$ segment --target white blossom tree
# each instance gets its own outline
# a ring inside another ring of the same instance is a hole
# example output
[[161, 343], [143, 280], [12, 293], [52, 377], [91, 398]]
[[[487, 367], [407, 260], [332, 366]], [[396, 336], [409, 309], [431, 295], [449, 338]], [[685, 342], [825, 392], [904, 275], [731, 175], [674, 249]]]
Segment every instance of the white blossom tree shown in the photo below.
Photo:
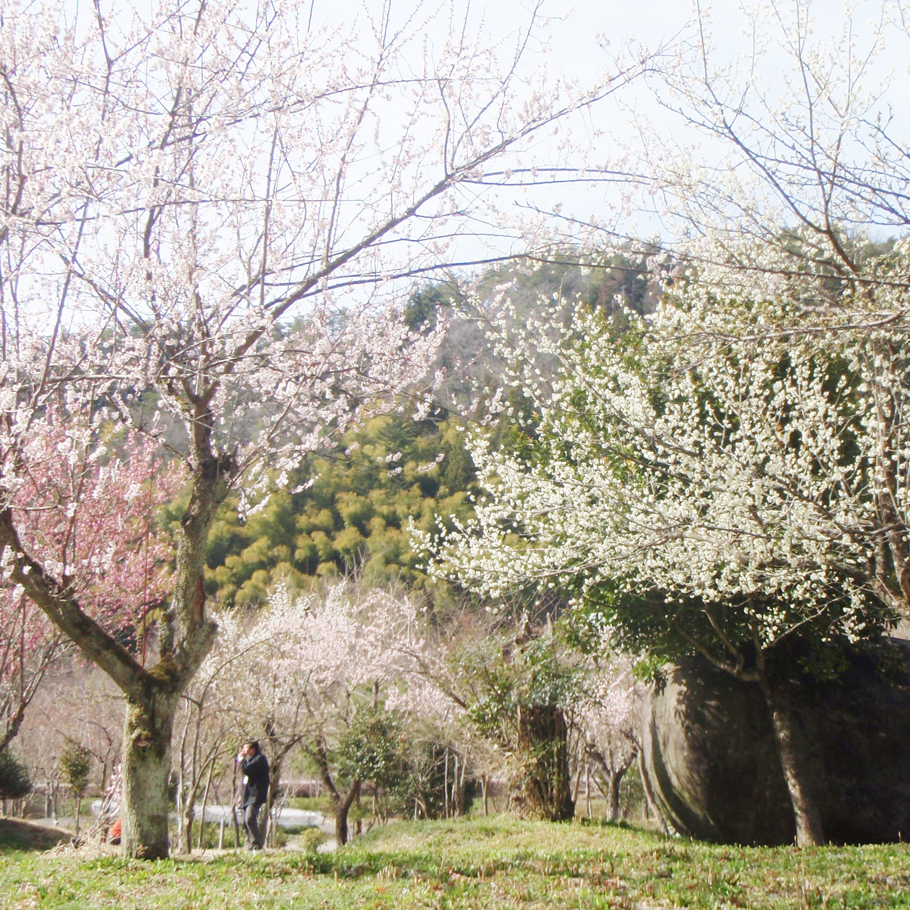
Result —
[[[776, 685], [765, 660], [796, 636], [821, 642], [876, 637], [907, 605], [890, 540], [904, 547], [906, 521], [905, 468], [908, 461], [902, 415], [906, 398], [896, 349], [883, 357], [881, 334], [835, 332], [825, 339], [798, 336], [777, 344], [757, 327], [750, 337], [730, 335], [727, 309], [697, 286], [666, 300], [654, 318], [620, 340], [594, 318], [577, 323], [578, 337], [561, 345], [537, 334], [532, 353], [547, 350], [562, 358], [563, 372], [550, 384], [525, 382], [534, 395], [535, 444], [521, 454], [491, 450], [479, 437], [473, 452], [490, 497], [478, 507], [477, 521], [436, 543], [447, 570], [492, 594], [529, 581], [573, 588], [580, 603], [606, 614], [621, 645], [667, 658], [693, 652], [762, 687], [776, 730], [802, 843], [823, 838], [805, 779], [784, 686]], [[767, 302], [751, 310], [758, 324], [785, 325], [786, 307]], [[734, 310], [742, 326], [747, 308], [741, 301]]]
[[[515, 375], [534, 403], [539, 441], [526, 457], [474, 448], [491, 496], [476, 522], [439, 548], [454, 572], [489, 590], [530, 580], [575, 586], [579, 598], [609, 613], [624, 643], [669, 657], [696, 651], [736, 675], [762, 685], [777, 735], [801, 844], [824, 838], [790, 715], [787, 686], [776, 684], [766, 661], [801, 637], [819, 642], [874, 637], [899, 614], [910, 615], [906, 339], [910, 285], [908, 276], [907, 139], [903, 122], [893, 115], [906, 93], [906, 71], [886, 71], [883, 51], [907, 48], [906, 13], [896, 4], [849, 4], [841, 22], [813, 20], [811, 3], [766, 1], [749, 8], [750, 53], [725, 61], [703, 19], [673, 65], [654, 73], [656, 98], [678, 120], [672, 142], [648, 124], [630, 153], [647, 195], [629, 202], [660, 222], [666, 255], [652, 260], [662, 280], [662, 304], [652, 320], [629, 319], [630, 332], [619, 339], [594, 319], [580, 321], [560, 343], [542, 327], [504, 341], [515, 357]], [[563, 371], [552, 383], [532, 370], [542, 350], [562, 359]]]
[[[634, 676], [634, 660], [626, 655], [609, 653], [605, 647], [602, 652], [589, 654], [579, 687], [579, 695], [573, 706], [572, 719], [581, 740], [581, 757], [585, 765], [587, 778], [593, 778], [604, 797], [604, 817], [616, 823], [621, 817], [620, 801], [622, 781], [640, 754], [639, 714], [645, 685]], [[589, 790], [585, 796], [590, 800]]]
[[[123, 851], [148, 858], [167, 855], [167, 788], [173, 720], [178, 698], [211, 647], [214, 631], [203, 592], [203, 554], [214, 514], [231, 489], [261, 490], [269, 471], [280, 478], [297, 457], [355, 419], [362, 403], [380, 411], [415, 386], [437, 343], [434, 335], [411, 337], [381, 304], [397, 278], [445, 265], [450, 239], [479, 223], [485, 236], [500, 219], [494, 207], [480, 208], [488, 189], [552, 178], [571, 179], [564, 145], [555, 144], [543, 159], [531, 157], [533, 141], [624, 83], [642, 63], [601, 85], [579, 91], [528, 67], [525, 60], [540, 20], [535, 11], [512, 43], [490, 42], [451, 6], [426, 16], [420, 7], [396, 21], [391, 3], [335, 28], [310, 27], [307, 4], [234, 5], [214, 0], [162, 0], [143, 12], [120, 12], [105, 3], [25, 4], [7, 0], [0, 16], [0, 73], [3, 188], [0, 209], [0, 411], [0, 537], [6, 574], [123, 690], [127, 704], [123, 757]], [[188, 487], [172, 586], [158, 632], [156, 664], [144, 667], [70, 587], [66, 567], [31, 550], [21, 533], [15, 504], [52, 404], [66, 416], [67, 432], [92, 442], [102, 459], [118, 457], [103, 428], [120, 423], [144, 433], [185, 467]]]

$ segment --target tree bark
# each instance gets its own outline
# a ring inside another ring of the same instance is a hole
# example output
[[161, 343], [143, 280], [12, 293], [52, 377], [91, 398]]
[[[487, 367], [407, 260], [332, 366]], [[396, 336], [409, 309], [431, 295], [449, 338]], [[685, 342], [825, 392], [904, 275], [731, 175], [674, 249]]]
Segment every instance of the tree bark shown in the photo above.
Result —
[[323, 782], [331, 795], [335, 820], [335, 832], [338, 846], [344, 846], [348, 841], [349, 837], [348, 818], [351, 807], [360, 794], [361, 786], [361, 781], [355, 779], [346, 795], [336, 785], [330, 770], [327, 749], [324, 741], [320, 740], [310, 754], [315, 761], [318, 768]]
[[348, 842], [349, 834], [348, 818], [350, 809], [360, 792], [361, 785], [360, 781], [355, 781], [347, 795], [343, 797], [339, 794], [333, 792], [333, 806], [335, 814], [335, 832], [338, 845], [343, 846]]
[[764, 673], [760, 673], [758, 682], [770, 714], [782, 767], [793, 810], [796, 829], [796, 845], [802, 847], [826, 844], [820, 813], [808, 785], [809, 776], [806, 769], [798, 731], [793, 715], [790, 698], [785, 684], [773, 685]]
[[605, 798], [604, 817], [614, 822], [618, 821], [620, 817], [620, 804], [621, 784], [625, 775], [640, 751], [637, 746], [629, 747], [632, 739], [628, 738], [625, 749], [619, 752], [619, 758], [613, 748], [604, 750], [598, 749], [595, 743], [589, 741], [585, 748], [585, 754], [588, 760], [595, 762], [605, 784], [605, 788], [598, 785]]
[[550, 821], [566, 820], [574, 817], [574, 803], [571, 792], [571, 778], [568, 759], [568, 729], [561, 707], [550, 705], [540, 706], [524, 706], [519, 709], [518, 724], [518, 751], [521, 764], [517, 790], [513, 797], [513, 804], [519, 812]]
[[149, 686], [145, 698], [127, 697], [123, 752], [123, 791], [121, 801], [122, 849], [127, 856], [143, 859], [167, 858], [169, 852], [168, 835], [168, 818], [171, 805], [168, 792], [169, 777], [171, 766], [171, 737], [178, 696], [166, 686]]

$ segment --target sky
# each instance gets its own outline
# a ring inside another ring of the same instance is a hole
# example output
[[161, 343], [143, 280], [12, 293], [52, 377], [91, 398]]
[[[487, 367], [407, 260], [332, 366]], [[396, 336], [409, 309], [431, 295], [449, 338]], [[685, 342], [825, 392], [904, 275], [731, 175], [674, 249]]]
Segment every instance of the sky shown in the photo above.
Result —
[[[610, 55], [619, 52], [625, 42], [654, 51], [692, 38], [699, 26], [706, 28], [713, 38], [716, 60], [728, 62], [746, 73], [755, 37], [748, 24], [746, 12], [750, 4], [766, 7], [775, 3], [783, 20], [793, 15], [798, 0], [764, 0], [754, 3], [743, 0], [574, 0], [454, 0], [457, 11], [469, 11], [475, 23], [482, 17], [485, 28], [494, 36], [504, 35], [526, 20], [532, 10], [539, 7], [539, 15], [549, 17], [547, 67], [551, 72], [577, 76], [583, 84], [592, 82], [610, 63]], [[704, 158], [721, 160], [725, 150], [691, 134], [662, 108], [654, 91], [657, 81], [622, 92], [622, 104], [610, 102], [598, 109], [598, 126], [606, 128], [605, 155], [636, 143], [636, 124], [647, 118], [665, 142], [704, 142]], [[891, 43], [876, 65], [869, 87], [876, 91], [891, 80], [885, 103], [877, 108], [895, 115], [893, 134], [910, 141], [903, 111], [910, 92], [907, 37], [910, 14], [903, 11], [905, 0], [884, 0], [884, 5], [897, 20], [904, 15], [903, 38], [893, 29]], [[861, 50], [868, 42], [868, 24], [878, 16], [882, 0], [811, 0], [808, 7], [814, 22], [808, 51], [834, 37], [841, 46], [850, 38]], [[377, 12], [383, 0], [310, 0], [314, 24], [341, 16], [353, 24], [366, 10]], [[780, 95], [785, 71], [793, 72], [782, 47], [786, 39], [779, 29], [765, 46], [759, 78]], [[396, 16], [405, 15], [419, 5], [419, 0], [391, 0]], [[424, 9], [434, 10], [437, 4], [428, 2]], [[608, 188], [594, 190], [596, 194], [612, 192]]]
[[[743, 10], [744, 0], [545, 0], [452, 0], [455, 19], [467, 14], [473, 28], [479, 25], [493, 38], [505, 36], [527, 22], [534, 12], [549, 22], [534, 35], [536, 40], [547, 42], [546, 64], [550, 73], [576, 77], [582, 85], [595, 82], [627, 43], [653, 51], [691, 39], [700, 25], [710, 28], [719, 59], [742, 64], [750, 52], [752, 39]], [[590, 121], [577, 127], [579, 134], [603, 130], [597, 161], [614, 161], [624, 149], [633, 149], [638, 139], [636, 128], [646, 118], [653, 123], [653, 133], [668, 147], [699, 141], [661, 107], [657, 78], [650, 85], [640, 84], [623, 91], [620, 102], [610, 100], [598, 106]], [[654, 215], [638, 213], [633, 217], [623, 208], [622, 187], [605, 183], [596, 186], [548, 188], [541, 206], [562, 205], [581, 222], [600, 220], [621, 226], [618, 233], [638, 237], [669, 234]], [[395, 23], [416, 15], [416, 22], [437, 12], [440, 0], [291, 0], [300, 7], [300, 22], [339, 27], [339, 42], [366, 25], [365, 19], [379, 16], [386, 2], [390, 3]], [[897, 120], [897, 135], [910, 140], [903, 115], [905, 99], [910, 97], [906, 41], [892, 53], [883, 55], [881, 82], [889, 68], [895, 68], [897, 83], [890, 91]], [[811, 0], [818, 38], [842, 34], [845, 0]], [[781, 81], [783, 54], [780, 47], [770, 43], [760, 76], [772, 85]], [[879, 6], [879, 0], [849, 0], [855, 32], [861, 39], [865, 24]], [[721, 160], [725, 150], [706, 141], [702, 149], [705, 160]], [[798, 0], [776, 0], [784, 16], [791, 13]], [[147, 12], [146, 0], [132, 0], [134, 10]], [[898, 13], [906, 0], [885, 0]], [[116, 0], [105, 0], [121, 15], [128, 15]], [[431, 28], [439, 29], [448, 23], [443, 12]], [[85, 9], [92, 9], [87, 0], [78, 0]], [[759, 0], [765, 8], [775, 0]], [[504, 41], [506, 50], [515, 45]]]

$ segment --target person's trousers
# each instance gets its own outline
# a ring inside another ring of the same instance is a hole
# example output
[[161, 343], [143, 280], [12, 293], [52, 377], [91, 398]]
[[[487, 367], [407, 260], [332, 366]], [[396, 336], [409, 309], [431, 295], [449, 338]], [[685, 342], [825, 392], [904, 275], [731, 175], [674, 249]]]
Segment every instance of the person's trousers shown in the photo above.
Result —
[[247, 837], [247, 848], [252, 850], [261, 849], [263, 846], [261, 833], [258, 820], [261, 807], [263, 803], [247, 804], [243, 808], [243, 822]]

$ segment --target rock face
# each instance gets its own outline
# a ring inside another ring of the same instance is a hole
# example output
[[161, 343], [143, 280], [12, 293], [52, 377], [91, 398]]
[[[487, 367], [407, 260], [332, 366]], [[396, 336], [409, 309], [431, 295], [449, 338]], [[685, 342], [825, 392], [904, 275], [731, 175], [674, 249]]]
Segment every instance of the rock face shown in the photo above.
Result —
[[[702, 839], [726, 843], [772, 845], [792, 843], [795, 835], [793, 816], [766, 706], [757, 685], [745, 684], [697, 659], [666, 669], [664, 685], [655, 687], [644, 707], [642, 722], [642, 764], [655, 798], [670, 825], [678, 831]], [[886, 674], [868, 654], [851, 656], [847, 672], [836, 682], [822, 683], [804, 679], [793, 683], [793, 705], [810, 773], [810, 788], [819, 806], [826, 837], [833, 843], [893, 842], [910, 839], [910, 642], [894, 641], [896, 659]]]

